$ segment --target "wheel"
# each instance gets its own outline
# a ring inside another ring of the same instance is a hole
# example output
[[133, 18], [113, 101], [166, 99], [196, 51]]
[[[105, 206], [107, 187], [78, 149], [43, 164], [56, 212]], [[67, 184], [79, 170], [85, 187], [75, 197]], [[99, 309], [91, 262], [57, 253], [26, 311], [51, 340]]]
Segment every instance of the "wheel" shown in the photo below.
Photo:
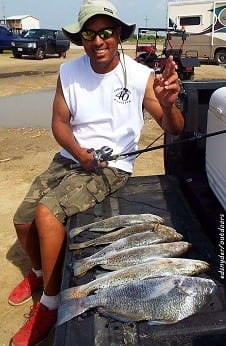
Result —
[[63, 53], [59, 53], [58, 56], [60, 58], [66, 58], [66, 52], [61, 52]]
[[186, 80], [192, 80], [190, 81], [194, 80], [194, 72], [192, 73], [187, 73], [186, 78]]
[[194, 80], [194, 72], [182, 72], [178, 73], [178, 76], [180, 80]]
[[226, 64], [226, 49], [222, 49], [218, 50], [215, 54], [214, 58], [217, 65], [224, 64]]
[[14, 59], [15, 58], [21, 58], [22, 57], [22, 53], [18, 52], [13, 52]]
[[41, 48], [38, 48], [35, 55], [37, 61], [38, 60], [43, 60], [45, 57], [45, 53], [44, 49], [40, 47]]

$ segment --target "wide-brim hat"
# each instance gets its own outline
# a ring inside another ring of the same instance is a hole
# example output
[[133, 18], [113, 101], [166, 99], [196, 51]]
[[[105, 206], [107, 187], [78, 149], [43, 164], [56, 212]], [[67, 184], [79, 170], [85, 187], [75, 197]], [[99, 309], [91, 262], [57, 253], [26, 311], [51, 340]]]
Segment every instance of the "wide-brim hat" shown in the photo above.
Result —
[[62, 28], [62, 30], [67, 38], [73, 43], [79, 46], [82, 46], [82, 40], [80, 35], [80, 31], [81, 31], [85, 23], [92, 17], [96, 15], [105, 15], [113, 18], [117, 20], [117, 21], [121, 27], [121, 31], [120, 38], [122, 42], [128, 39], [133, 33], [135, 29], [136, 25], [134, 24], [128, 24], [124, 22], [119, 18], [117, 10], [113, 4], [107, 0], [100, 1], [102, 0], [86, 0], [81, 7], [78, 16], [78, 21]]

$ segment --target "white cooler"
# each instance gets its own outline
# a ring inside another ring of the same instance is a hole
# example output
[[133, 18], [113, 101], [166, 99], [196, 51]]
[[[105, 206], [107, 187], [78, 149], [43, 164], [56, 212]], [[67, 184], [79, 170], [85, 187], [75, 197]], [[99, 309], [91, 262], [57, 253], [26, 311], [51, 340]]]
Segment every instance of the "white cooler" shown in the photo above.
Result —
[[[207, 138], [206, 143], [206, 170], [209, 184], [212, 190], [223, 207], [226, 212], [226, 134], [222, 134], [220, 135]], [[226, 130], [226, 87], [222, 87], [214, 91], [210, 99], [209, 104], [207, 127], [207, 133], [210, 133], [218, 131]]]

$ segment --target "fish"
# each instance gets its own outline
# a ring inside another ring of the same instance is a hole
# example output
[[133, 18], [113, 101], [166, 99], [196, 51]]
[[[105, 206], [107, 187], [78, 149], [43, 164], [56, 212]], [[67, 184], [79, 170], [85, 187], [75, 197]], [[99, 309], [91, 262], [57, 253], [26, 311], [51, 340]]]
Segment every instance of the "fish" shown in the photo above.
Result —
[[152, 232], [154, 231], [147, 231], [145, 232], [144, 232], [133, 234], [124, 238], [119, 239], [106, 246], [94, 254], [93, 253], [92, 258], [97, 257], [104, 256], [111, 252], [114, 252], [128, 249], [141, 246], [146, 246], [154, 244], [173, 242], [182, 240], [183, 236], [180, 234], [176, 232], [162, 231]]
[[74, 262], [73, 267], [74, 276], [80, 276], [85, 275], [87, 271], [96, 266], [99, 265], [104, 269], [111, 270], [116, 270], [141, 263], [147, 262], [157, 257], [177, 257], [185, 253], [191, 246], [189, 242], [177, 241], [179, 242], [167, 243], [155, 244], [147, 246], [141, 246], [119, 251], [115, 251], [103, 254], [98, 257], [97, 252], [93, 255]]
[[210, 297], [215, 291], [217, 287], [213, 280], [198, 277], [194, 277], [175, 275], [158, 278], [139, 280], [122, 285], [106, 288], [99, 291], [95, 294], [84, 297], [79, 299], [75, 298], [65, 300], [59, 305], [57, 324], [58, 326], [90, 309], [98, 308], [96, 310], [105, 317], [112, 318], [124, 322], [148, 321], [149, 325], [168, 324], [172, 324], [182, 320], [187, 317], [196, 313], [205, 305]]
[[139, 224], [147, 222], [154, 222], [162, 224], [165, 222], [164, 218], [154, 214], [131, 214], [127, 215], [118, 215], [105, 219], [72, 229], [70, 230], [69, 235], [71, 239], [81, 233], [82, 231], [87, 230], [95, 232], [108, 232], [114, 230], [114, 229], [135, 224]]
[[96, 238], [80, 243], [75, 243], [69, 244], [69, 250], [75, 250], [89, 247], [94, 246], [102, 245], [112, 243], [112, 242], [117, 240], [128, 236], [133, 234], [142, 232], [147, 231], [152, 231], [157, 235], [162, 231], [167, 231], [171, 234], [177, 231], [173, 228], [162, 224], [151, 222], [150, 223], [146, 223], [124, 227], [115, 231], [110, 232]]
[[61, 293], [61, 301], [72, 298], [80, 298], [86, 296], [92, 292], [105, 288], [110, 287], [116, 286], [128, 283], [133, 281], [142, 280], [146, 278], [150, 278], [166, 276], [171, 275], [181, 275], [190, 276], [197, 275], [201, 273], [206, 272], [209, 268], [209, 264], [205, 261], [181, 258], [156, 258], [149, 262], [139, 264], [100, 275], [94, 280], [82, 285], [63, 290]]

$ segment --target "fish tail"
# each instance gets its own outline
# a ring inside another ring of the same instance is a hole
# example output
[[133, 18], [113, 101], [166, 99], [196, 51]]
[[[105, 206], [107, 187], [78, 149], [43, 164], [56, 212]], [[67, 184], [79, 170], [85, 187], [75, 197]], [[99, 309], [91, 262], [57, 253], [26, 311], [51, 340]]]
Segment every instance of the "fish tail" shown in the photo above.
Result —
[[89, 244], [87, 245], [88, 242], [85, 242], [81, 243], [75, 243], [69, 244], [69, 250], [76, 250], [88, 247], [89, 245]]
[[86, 285], [80, 285], [82, 286], [73, 287], [63, 290], [60, 294], [60, 298], [61, 302], [62, 302], [68, 299], [79, 298], [85, 297], [87, 295], [85, 291], [86, 290], [82, 287]]
[[83, 227], [76, 227], [72, 229], [71, 229], [69, 233], [70, 239], [74, 238], [75, 237], [83, 231]]
[[74, 276], [81, 276], [85, 275], [87, 271], [91, 269], [94, 265], [92, 260], [85, 259], [81, 259], [74, 262], [73, 266]]
[[81, 314], [87, 310], [87, 309], [84, 303], [84, 298], [78, 299], [74, 298], [76, 299], [69, 299], [65, 300], [61, 303], [59, 307], [58, 312], [57, 326], [58, 326], [64, 323]]

